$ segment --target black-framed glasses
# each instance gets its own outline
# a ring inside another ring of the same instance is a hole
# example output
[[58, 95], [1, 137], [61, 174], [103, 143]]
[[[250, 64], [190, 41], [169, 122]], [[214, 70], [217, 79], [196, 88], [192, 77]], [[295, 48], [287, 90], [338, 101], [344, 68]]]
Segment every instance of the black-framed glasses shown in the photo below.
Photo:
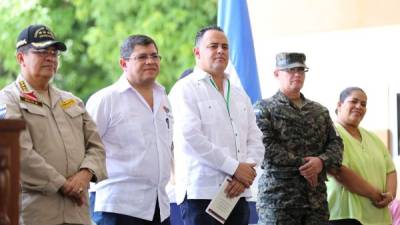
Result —
[[281, 69], [281, 71], [284, 71], [292, 74], [297, 73], [303, 74], [309, 71], [309, 68], [303, 67], [295, 67], [293, 68]]
[[162, 57], [160, 55], [156, 54], [149, 54], [151, 55], [145, 54], [139, 54], [141, 55], [134, 56], [127, 58], [124, 59], [128, 60], [132, 59], [139, 62], [147, 62], [148, 59], [151, 59], [152, 62], [157, 62], [161, 61]]
[[51, 56], [54, 57], [59, 57], [61, 54], [61, 52], [55, 49], [31, 49], [30, 52], [32, 52], [32, 53], [41, 57]]

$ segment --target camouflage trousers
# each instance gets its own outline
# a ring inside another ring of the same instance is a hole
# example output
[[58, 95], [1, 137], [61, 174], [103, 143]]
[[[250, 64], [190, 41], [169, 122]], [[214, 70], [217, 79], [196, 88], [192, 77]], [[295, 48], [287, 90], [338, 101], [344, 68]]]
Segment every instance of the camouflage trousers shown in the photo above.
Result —
[[329, 213], [324, 209], [299, 208], [258, 208], [258, 212], [259, 218], [258, 225], [328, 225]]

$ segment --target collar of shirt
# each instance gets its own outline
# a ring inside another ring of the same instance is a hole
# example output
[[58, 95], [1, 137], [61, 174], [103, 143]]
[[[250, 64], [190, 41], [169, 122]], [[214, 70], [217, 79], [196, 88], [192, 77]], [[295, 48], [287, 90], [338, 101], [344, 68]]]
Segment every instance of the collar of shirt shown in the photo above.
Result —
[[[208, 78], [212, 75], [208, 73], [203, 70], [197, 66], [195, 66], [192, 74], [190, 75], [193, 79], [200, 80]], [[225, 79], [229, 79], [230, 75], [228, 73], [224, 73], [224, 75]]]
[[[122, 94], [130, 92], [135, 94], [138, 99], [145, 105], [147, 105], [147, 107], [149, 107], [147, 103], [142, 96], [128, 81], [126, 77], [126, 74], [124, 73], [115, 84], [118, 92]], [[158, 83], [154, 81], [153, 90], [153, 94], [154, 104], [152, 109], [153, 113], [157, 113], [158, 110], [161, 104], [163, 104], [164, 100], [163, 101], [163, 96], [166, 96], [165, 88]]]
[[[128, 90], [132, 90], [136, 91], [136, 90], [128, 81], [125, 73], [123, 74], [122, 74], [116, 84], [118, 88], [117, 88], [120, 93], [121, 93]], [[153, 90], [166, 93], [165, 92], [165, 88], [156, 81], [154, 83]]]
[[[17, 87], [21, 94], [32, 94], [33, 92], [33, 97], [39, 97], [40, 95], [36, 90], [32, 88], [25, 78], [24, 78], [22, 74], [19, 74], [16, 80], [16, 83]], [[49, 94], [51, 102], [51, 108], [54, 108], [56, 104], [61, 97], [57, 90], [49, 83]], [[36, 99], [40, 102], [45, 103], [41, 98]], [[23, 84], [24, 88], [21, 87], [21, 81]]]
[[[218, 93], [219, 91], [212, 77], [212, 75], [206, 72], [200, 68], [196, 66], [194, 69], [193, 74], [189, 76], [193, 76], [193, 79], [200, 81], [201, 80], [206, 80], [206, 82], [213, 86], [214, 90], [215, 89]], [[229, 74], [225, 72], [224, 73], [224, 82], [223, 84], [224, 88], [224, 92], [223, 96], [225, 100], [228, 113], [230, 113], [230, 100], [231, 90], [229, 78]]]
[[[280, 101], [286, 104], [290, 105], [292, 104], [288, 97], [279, 90], [276, 94], [277, 97], [279, 101]], [[304, 105], [308, 104], [311, 101], [304, 97], [304, 96], [301, 92], [300, 94], [300, 98], [304, 101]]]

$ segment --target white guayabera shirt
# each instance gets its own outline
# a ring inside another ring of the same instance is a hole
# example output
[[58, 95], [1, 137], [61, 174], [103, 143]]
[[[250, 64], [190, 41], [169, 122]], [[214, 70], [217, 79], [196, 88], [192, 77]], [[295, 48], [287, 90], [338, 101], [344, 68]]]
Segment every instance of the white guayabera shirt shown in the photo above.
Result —
[[[176, 183], [176, 196], [178, 204], [182, 203], [186, 194], [188, 199], [211, 199], [215, 196], [226, 176], [232, 176], [236, 170], [240, 162], [253, 162], [258, 164], [263, 160], [264, 148], [262, 141], [262, 134], [256, 124], [254, 112], [249, 98], [242, 89], [230, 84], [229, 80], [225, 78], [224, 87], [224, 96], [217, 90], [210, 75], [196, 67], [194, 72], [176, 83], [169, 94], [175, 120], [174, 127], [174, 144]], [[248, 188], [241, 196], [245, 197], [251, 197], [251, 192]]]
[[159, 202], [161, 222], [170, 215], [168, 196], [165, 189], [170, 177], [172, 154], [171, 150], [172, 144], [172, 133], [173, 119], [169, 102], [163, 87], [157, 84], [154, 85], [153, 92], [154, 105], [152, 110], [141, 95], [128, 83], [126, 76], [122, 75], [120, 79], [112, 85], [101, 90], [90, 97], [86, 107], [96, 123], [106, 149], [106, 162], [109, 178], [95, 186], [96, 196], [95, 211], [101, 211], [117, 213], [152, 221], [157, 197]]

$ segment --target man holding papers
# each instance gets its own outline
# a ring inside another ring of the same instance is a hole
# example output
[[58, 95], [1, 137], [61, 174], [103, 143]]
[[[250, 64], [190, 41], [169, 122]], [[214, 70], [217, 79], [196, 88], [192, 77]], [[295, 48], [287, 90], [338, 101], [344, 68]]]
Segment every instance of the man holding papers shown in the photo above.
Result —
[[256, 124], [252, 106], [249, 98], [243, 90], [230, 83], [229, 75], [223, 72], [229, 63], [229, 48], [227, 39], [222, 29], [214, 26], [201, 29], [196, 36], [194, 52], [196, 60], [196, 65], [192, 74], [178, 81], [174, 86], [169, 95], [175, 120], [174, 127], [174, 136], [176, 172], [176, 192], [177, 202], [180, 207], [183, 219], [187, 225], [221, 224], [205, 211], [210, 202], [217, 194], [226, 177], [230, 177], [230, 181], [224, 190], [228, 198], [239, 197], [238, 201], [224, 224], [241, 225], [248, 224], [250, 210], [245, 197], [251, 197], [251, 192], [249, 188], [252, 184], [256, 175], [255, 168], [262, 159], [264, 152], [264, 148], [261, 139], [262, 135]]

